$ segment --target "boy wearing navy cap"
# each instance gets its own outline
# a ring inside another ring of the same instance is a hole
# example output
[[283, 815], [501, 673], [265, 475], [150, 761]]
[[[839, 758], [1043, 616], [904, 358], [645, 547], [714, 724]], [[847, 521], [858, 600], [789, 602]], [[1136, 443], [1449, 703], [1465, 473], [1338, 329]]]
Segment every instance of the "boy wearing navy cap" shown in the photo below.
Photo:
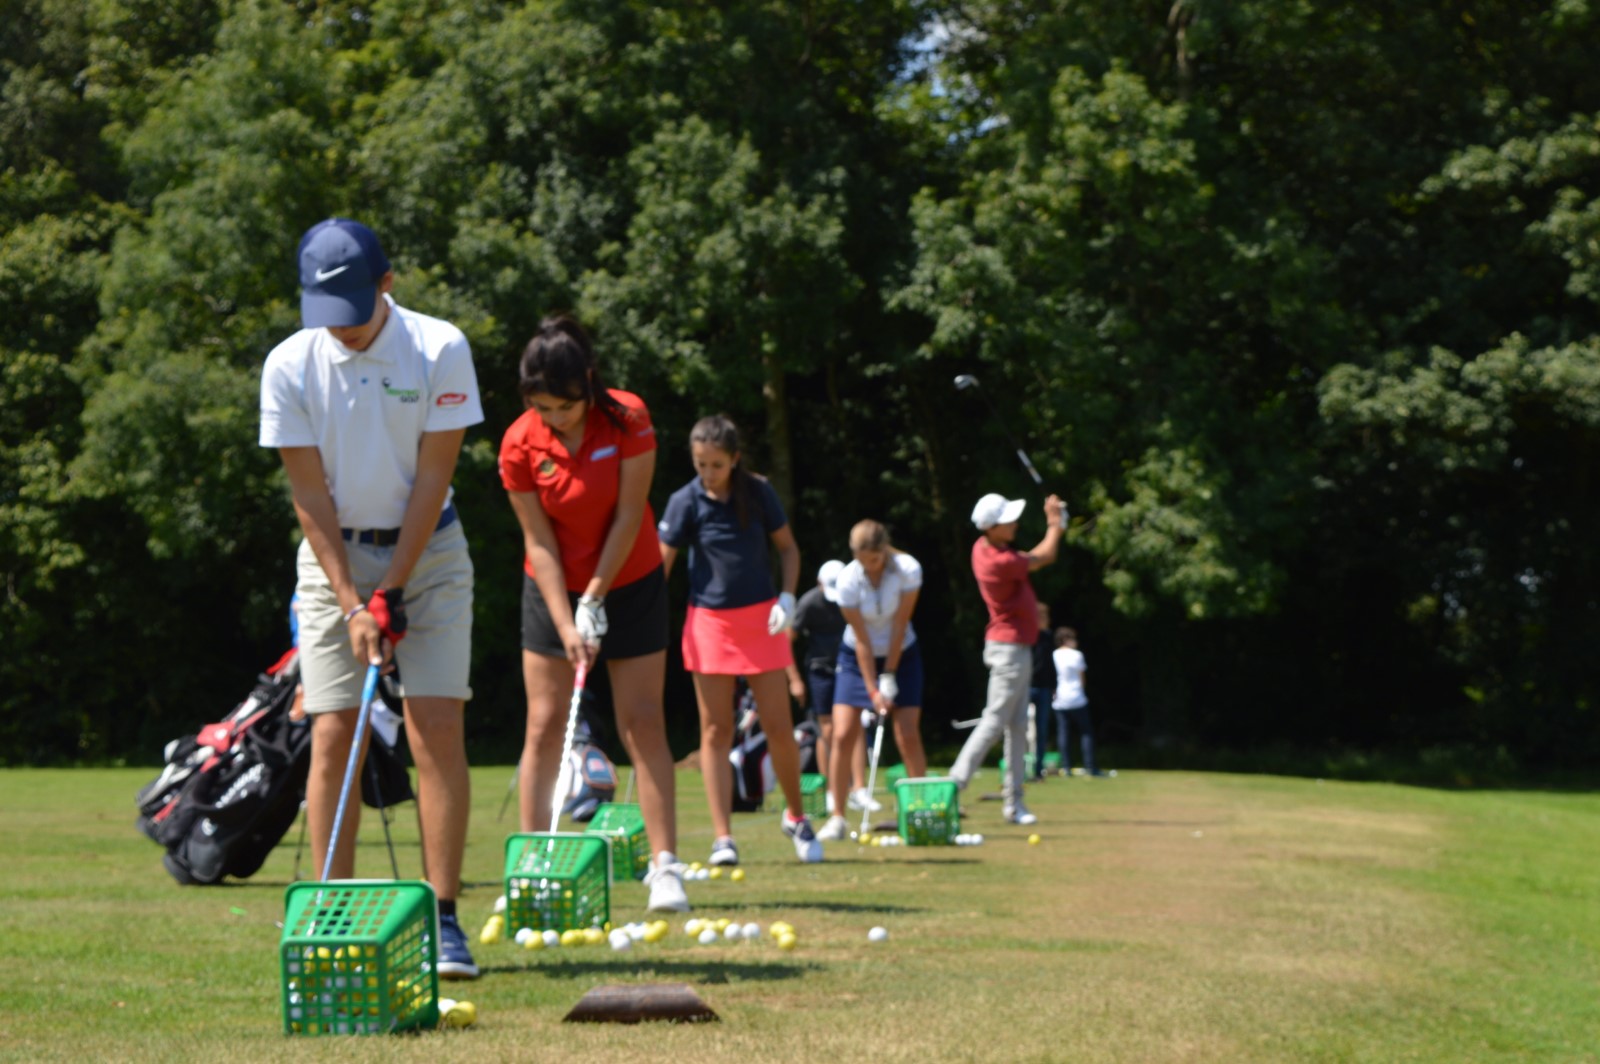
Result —
[[[469, 344], [454, 325], [401, 308], [390, 296], [394, 274], [375, 234], [359, 222], [333, 217], [306, 231], [298, 249], [303, 328], [270, 352], [262, 375], [260, 444], [280, 451], [303, 536], [297, 561], [301, 662], [306, 711], [312, 718], [312, 761], [305, 797], [316, 867], [323, 867], [368, 663], [399, 662], [409, 740], [418, 769], [418, 800], [425, 871], [439, 899], [441, 922], [437, 973], [444, 978], [474, 978], [479, 974], [455, 914], [470, 800], [463, 725], [470, 662], [473, 570], [450, 485], [466, 428], [483, 420]], [[333, 879], [352, 876], [359, 803], [350, 803], [331, 866]]]

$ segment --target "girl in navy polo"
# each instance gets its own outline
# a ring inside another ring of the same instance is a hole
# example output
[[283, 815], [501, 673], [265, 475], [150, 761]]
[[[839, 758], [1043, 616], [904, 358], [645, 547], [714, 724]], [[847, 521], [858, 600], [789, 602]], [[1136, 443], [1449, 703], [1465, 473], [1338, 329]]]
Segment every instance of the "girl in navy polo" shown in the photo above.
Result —
[[[781, 503], [768, 481], [742, 468], [737, 428], [726, 416], [716, 415], [699, 420], [691, 432], [691, 453], [697, 476], [670, 497], [659, 526], [662, 562], [668, 573], [679, 551], [688, 548], [690, 602], [682, 642], [685, 665], [693, 676], [701, 721], [700, 762], [716, 838], [710, 856], [711, 865], [737, 865], [739, 856], [731, 833], [732, 769], [729, 758], [733, 735], [735, 680], [743, 675], [755, 697], [771, 763], [787, 803], [781, 826], [803, 862], [821, 861], [823, 849], [802, 809], [798, 749], [794, 739], [786, 672], [793, 660], [788, 630], [793, 617], [800, 564], [798, 548]], [[771, 575], [769, 542], [779, 555], [784, 591], [776, 592]]]

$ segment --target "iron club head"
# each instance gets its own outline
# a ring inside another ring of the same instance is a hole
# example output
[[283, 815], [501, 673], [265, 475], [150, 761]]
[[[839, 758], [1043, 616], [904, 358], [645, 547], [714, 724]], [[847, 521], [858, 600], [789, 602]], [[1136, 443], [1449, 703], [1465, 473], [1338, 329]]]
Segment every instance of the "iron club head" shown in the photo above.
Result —
[[961, 374], [954, 377], [954, 384], [957, 390], [964, 390], [978, 386], [978, 381], [975, 376], [967, 374]]

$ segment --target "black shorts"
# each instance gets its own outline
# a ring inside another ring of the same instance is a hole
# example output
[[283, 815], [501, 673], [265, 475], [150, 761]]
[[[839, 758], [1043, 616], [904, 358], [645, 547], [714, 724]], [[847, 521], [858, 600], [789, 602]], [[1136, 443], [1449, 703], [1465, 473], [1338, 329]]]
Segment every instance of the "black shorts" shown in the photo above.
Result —
[[[640, 657], [665, 650], [668, 642], [668, 601], [666, 579], [658, 566], [649, 575], [622, 587], [612, 587], [605, 599], [608, 630], [602, 641], [598, 661]], [[566, 653], [543, 597], [535, 581], [524, 571], [522, 602], [522, 648], [544, 656], [565, 658]], [[580, 593], [568, 591], [569, 602], [575, 610]]]

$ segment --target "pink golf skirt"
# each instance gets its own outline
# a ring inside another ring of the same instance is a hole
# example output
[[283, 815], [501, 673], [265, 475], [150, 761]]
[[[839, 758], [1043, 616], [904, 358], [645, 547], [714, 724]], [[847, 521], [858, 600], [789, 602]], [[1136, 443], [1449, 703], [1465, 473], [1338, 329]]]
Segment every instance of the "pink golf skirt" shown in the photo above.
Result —
[[702, 608], [691, 605], [688, 609], [682, 640], [682, 651], [686, 669], [691, 672], [705, 674], [747, 676], [786, 669], [793, 661], [789, 632], [770, 635], [766, 629], [774, 599], [744, 607], [722, 609]]

